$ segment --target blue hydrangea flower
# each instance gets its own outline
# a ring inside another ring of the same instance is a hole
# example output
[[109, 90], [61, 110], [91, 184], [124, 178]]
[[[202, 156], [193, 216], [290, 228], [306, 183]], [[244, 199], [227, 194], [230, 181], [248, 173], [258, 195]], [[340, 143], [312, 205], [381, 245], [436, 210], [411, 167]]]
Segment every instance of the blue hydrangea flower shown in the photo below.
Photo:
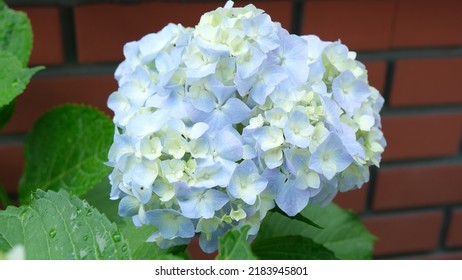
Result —
[[193, 29], [171, 23], [158, 32], [125, 45], [123, 50], [125, 59], [114, 72], [119, 88], [108, 98], [108, 107], [114, 111], [114, 142], [109, 152], [107, 164], [114, 169], [109, 177], [111, 184], [110, 199], [120, 200], [118, 212], [121, 217], [131, 217], [136, 226], [151, 226], [153, 232], [147, 241], [156, 243], [162, 248], [186, 244], [197, 234], [202, 250], [209, 253], [218, 249], [218, 240], [228, 229], [249, 225], [248, 241], [253, 239], [268, 211], [277, 206], [289, 216], [296, 215], [309, 204], [327, 205], [338, 192], [359, 188], [369, 180], [369, 165], [378, 166], [386, 144], [381, 128], [380, 112], [384, 101], [378, 91], [369, 85], [365, 66], [355, 59], [356, 54], [339, 42], [327, 42], [314, 35], [300, 36], [291, 34], [262, 10], [250, 5], [235, 9], [231, 0], [224, 7], [204, 14]]

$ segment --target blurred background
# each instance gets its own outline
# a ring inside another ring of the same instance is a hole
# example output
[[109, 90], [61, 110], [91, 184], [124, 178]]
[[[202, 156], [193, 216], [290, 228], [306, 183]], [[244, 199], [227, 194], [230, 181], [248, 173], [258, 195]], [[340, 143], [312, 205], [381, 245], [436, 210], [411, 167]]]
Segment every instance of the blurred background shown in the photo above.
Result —
[[[371, 170], [371, 181], [360, 190], [339, 194], [335, 202], [358, 213], [365, 224], [378, 238], [374, 251], [375, 259], [462, 259], [462, 15], [462, 0], [280, 0], [252, 2], [294, 34], [315, 34], [324, 40], [340, 40], [358, 54], [358, 59], [364, 63], [369, 71], [369, 82], [382, 93], [386, 101], [382, 114], [383, 129], [388, 143], [381, 168]], [[23, 169], [23, 143], [25, 135], [39, 116], [56, 105], [73, 102], [92, 105], [111, 115], [105, 104], [109, 94], [118, 88], [112, 74], [123, 58], [122, 50], [124, 43], [139, 39], [145, 34], [159, 31], [168, 22], [181, 23], [185, 26], [195, 26], [202, 13], [224, 5], [226, 1], [159, 1], [121, 0], [115, 1], [93, 0], [6, 0], [12, 8], [26, 12], [31, 20], [35, 38], [30, 64], [45, 65], [47, 69], [38, 73], [17, 101], [15, 115], [0, 133], [0, 181], [12, 197], [16, 197], [17, 185]], [[252, 1], [235, 1], [235, 6], [244, 6]]]

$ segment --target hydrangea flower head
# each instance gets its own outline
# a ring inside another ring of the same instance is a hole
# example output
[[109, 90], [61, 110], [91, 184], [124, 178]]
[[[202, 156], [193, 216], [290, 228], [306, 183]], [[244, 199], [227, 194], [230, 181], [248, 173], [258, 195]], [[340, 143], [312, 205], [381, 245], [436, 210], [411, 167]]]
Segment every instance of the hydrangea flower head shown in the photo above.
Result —
[[208, 253], [216, 250], [218, 237], [231, 228], [250, 224], [249, 239], [258, 233], [259, 226], [269, 210], [277, 206], [290, 216], [296, 215], [309, 204], [328, 204], [338, 192], [359, 188], [369, 179], [369, 166], [378, 165], [386, 144], [381, 128], [379, 111], [383, 105], [383, 98], [368, 82], [365, 66], [355, 59], [355, 53], [339, 42], [326, 42], [313, 35], [299, 36], [290, 34], [261, 10], [252, 5], [236, 9], [230, 0], [224, 7], [204, 14], [194, 29], [171, 23], [157, 33], [146, 35], [138, 41], [127, 43], [124, 48], [125, 59], [114, 73], [120, 88], [109, 97], [108, 105], [114, 112], [115, 135], [107, 163], [114, 169], [109, 177], [112, 185], [111, 199], [120, 199], [119, 215], [132, 218], [136, 225], [153, 225], [153, 235], [148, 239], [163, 248], [188, 243], [193, 236], [198, 235], [201, 248]]

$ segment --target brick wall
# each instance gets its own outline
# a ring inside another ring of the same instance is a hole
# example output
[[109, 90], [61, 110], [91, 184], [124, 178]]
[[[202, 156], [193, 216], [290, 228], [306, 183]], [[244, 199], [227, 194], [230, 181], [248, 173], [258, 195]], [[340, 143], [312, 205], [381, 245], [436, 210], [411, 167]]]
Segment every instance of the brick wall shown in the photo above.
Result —
[[[253, 3], [264, 9], [287, 29], [300, 34], [314, 33], [326, 40], [340, 39], [359, 54], [359, 59], [365, 63], [369, 71], [370, 83], [381, 91], [386, 100], [383, 116], [383, 129], [389, 145], [386, 150], [381, 168], [372, 170], [371, 182], [360, 190], [339, 195], [336, 199], [338, 203], [359, 213], [367, 226], [379, 239], [375, 248], [376, 258], [421, 259], [462, 259], [462, 90], [460, 86], [462, 69], [462, 2], [455, 0], [312, 0], [260, 1]], [[125, 42], [138, 39], [144, 34], [157, 31], [168, 22], [179, 22], [189, 27], [197, 23], [201, 14], [224, 4], [224, 1], [126, 1], [28, 0], [6, 1], [15, 8], [28, 12], [36, 36], [31, 61], [32, 65], [46, 65], [47, 69], [36, 76], [24, 94], [18, 98], [16, 115], [0, 133], [0, 180], [7, 188], [8, 192], [14, 195], [23, 166], [22, 145], [25, 134], [39, 115], [58, 104], [72, 102], [91, 104], [110, 114], [106, 106], [107, 97], [117, 86], [111, 75], [122, 58], [122, 47]], [[236, 1], [239, 6], [249, 1]]]

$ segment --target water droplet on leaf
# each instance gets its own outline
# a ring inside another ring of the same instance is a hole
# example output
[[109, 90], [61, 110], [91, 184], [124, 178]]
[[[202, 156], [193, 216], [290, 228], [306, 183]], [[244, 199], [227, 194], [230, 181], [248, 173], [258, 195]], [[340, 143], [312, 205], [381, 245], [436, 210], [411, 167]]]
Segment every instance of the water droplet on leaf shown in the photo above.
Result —
[[83, 236], [83, 240], [86, 241], [88, 240], [88, 235], [84, 235], [86, 236]]
[[115, 242], [120, 242], [122, 238], [121, 237], [120, 233], [118, 232], [117, 232], [113, 234], [112, 237]]
[[57, 232], [55, 229], [51, 229], [53, 230], [50, 230], [49, 235], [52, 239], [53, 238], [56, 236]]

